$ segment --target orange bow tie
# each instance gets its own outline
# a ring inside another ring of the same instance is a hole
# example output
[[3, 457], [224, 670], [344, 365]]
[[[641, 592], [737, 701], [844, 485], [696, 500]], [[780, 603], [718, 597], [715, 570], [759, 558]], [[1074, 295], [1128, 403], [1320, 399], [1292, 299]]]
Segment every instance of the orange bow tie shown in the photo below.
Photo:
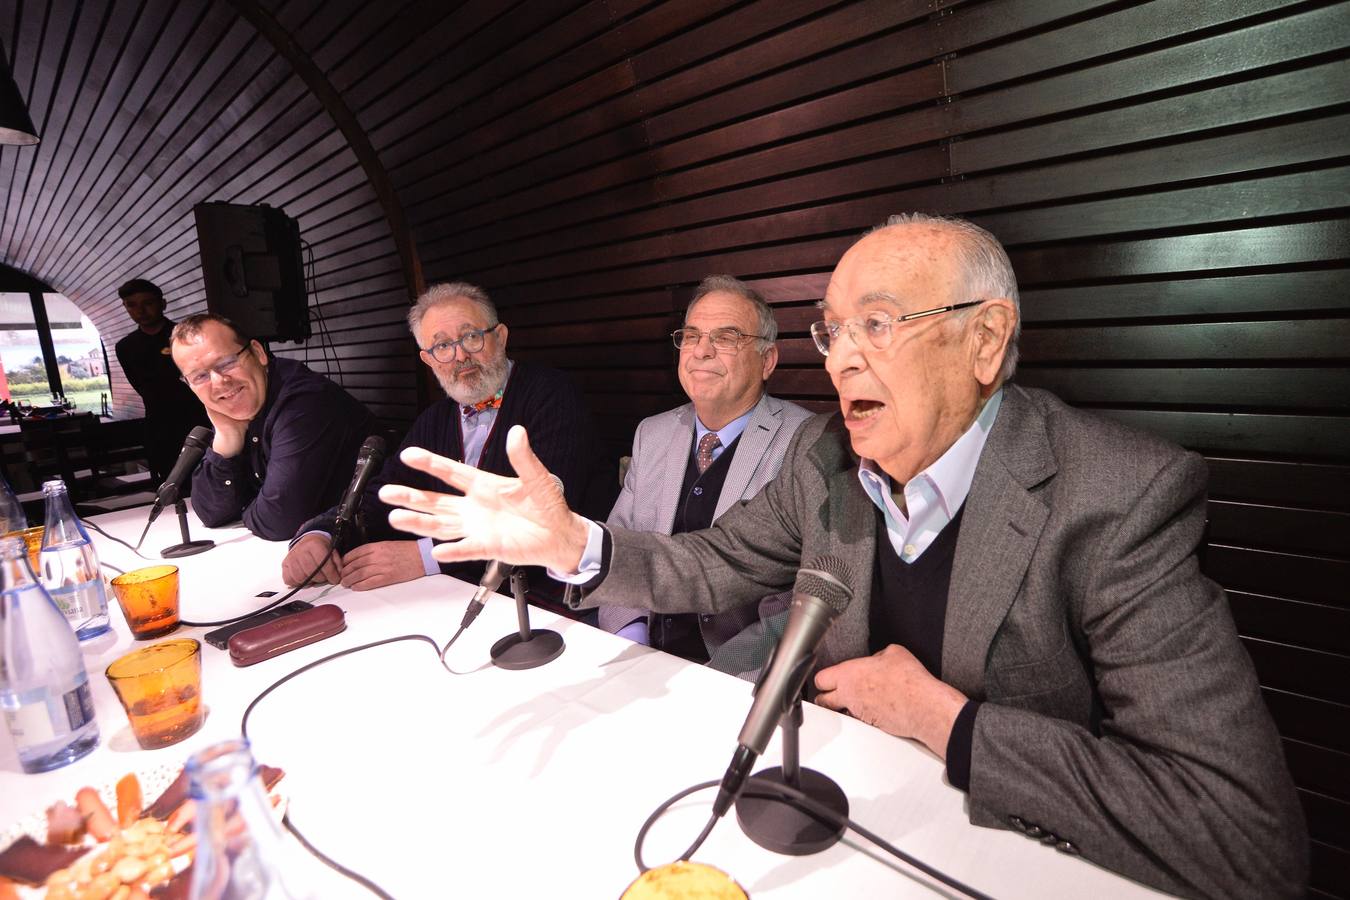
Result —
[[502, 403], [502, 392], [500, 391], [492, 397], [474, 404], [463, 406], [462, 410], [465, 417], [471, 417], [487, 409], [499, 409]]

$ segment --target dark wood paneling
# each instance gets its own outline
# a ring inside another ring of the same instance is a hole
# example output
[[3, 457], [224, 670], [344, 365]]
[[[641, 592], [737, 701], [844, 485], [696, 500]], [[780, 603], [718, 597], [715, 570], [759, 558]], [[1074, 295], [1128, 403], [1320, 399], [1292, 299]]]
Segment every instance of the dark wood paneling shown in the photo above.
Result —
[[[863, 228], [907, 208], [968, 215], [1006, 242], [1023, 289], [1023, 383], [1206, 453], [1213, 477], [1204, 570], [1225, 586], [1316, 824], [1314, 887], [1330, 896], [1350, 893], [1329, 871], [1346, 856], [1344, 797], [1328, 780], [1350, 749], [1345, 660], [1350, 569], [1350, 225], [1350, 3], [1303, 0], [979, 0], [931, 5], [913, 0], [542, 0], [536, 3], [264, 2], [340, 95], [388, 169], [430, 279], [477, 278], [492, 290], [512, 331], [512, 354], [572, 370], [599, 412], [599, 429], [615, 454], [625, 449], [637, 420], [681, 402], [667, 333], [703, 275], [722, 271], [751, 279], [775, 304], [783, 340], [772, 390], [820, 411], [834, 408], [833, 390], [806, 332], [837, 257]], [[178, 316], [204, 307], [190, 207], [203, 199], [273, 203], [298, 217], [315, 255], [315, 306], [335, 345], [276, 348], [336, 375], [383, 416], [405, 423], [416, 411], [419, 365], [405, 327], [401, 264], [377, 196], [343, 135], [289, 64], [221, 3], [121, 0], [96, 5], [64, 1], [6, 7], [0, 31], [45, 140], [36, 148], [0, 148], [0, 256], [67, 291], [111, 340], [130, 328], [112, 291], [131, 274], [161, 281]], [[139, 408], [116, 370], [113, 397], [129, 413]]]

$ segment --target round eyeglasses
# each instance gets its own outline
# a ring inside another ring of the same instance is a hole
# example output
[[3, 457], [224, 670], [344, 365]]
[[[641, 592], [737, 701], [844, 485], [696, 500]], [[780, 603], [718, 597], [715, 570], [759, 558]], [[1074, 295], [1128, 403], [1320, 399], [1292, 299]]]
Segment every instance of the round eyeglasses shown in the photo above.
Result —
[[423, 350], [437, 361], [443, 363], [449, 363], [454, 360], [457, 347], [462, 347], [466, 354], [476, 353], [482, 350], [485, 344], [485, 335], [497, 328], [500, 323], [496, 323], [485, 329], [475, 329], [467, 331], [457, 340], [442, 340]]
[[692, 327], [683, 327], [672, 332], [671, 335], [674, 346], [679, 349], [691, 349], [697, 346], [706, 334], [715, 350], [733, 354], [748, 342], [769, 339], [760, 335], [748, 335], [733, 327], [716, 328], [707, 333]]
[[985, 300], [973, 300], [967, 302], [930, 309], [898, 316], [894, 316], [878, 311], [859, 318], [842, 321], [818, 321], [811, 324], [810, 333], [817, 349], [822, 355], [828, 356], [830, 349], [846, 329], [856, 346], [862, 347], [858, 340], [857, 329], [861, 328], [871, 347], [880, 350], [886, 349], [892, 340], [894, 326], [915, 320], [980, 305]]

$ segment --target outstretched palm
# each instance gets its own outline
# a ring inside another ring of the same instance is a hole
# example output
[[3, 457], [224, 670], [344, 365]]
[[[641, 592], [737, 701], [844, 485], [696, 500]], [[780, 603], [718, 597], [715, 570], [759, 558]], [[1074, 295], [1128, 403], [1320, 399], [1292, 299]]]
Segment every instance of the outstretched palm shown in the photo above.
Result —
[[586, 542], [587, 525], [568, 508], [560, 483], [533, 454], [523, 427], [514, 425], [507, 437], [508, 456], [519, 477], [509, 478], [489, 473], [417, 448], [407, 448], [400, 457], [410, 467], [432, 475], [463, 492], [463, 496], [418, 490], [400, 485], [386, 485], [379, 490], [382, 501], [402, 508], [391, 512], [389, 519], [394, 528], [453, 543], [438, 544], [432, 554], [442, 562], [492, 558], [516, 565], [542, 565], [565, 571], [574, 571]]

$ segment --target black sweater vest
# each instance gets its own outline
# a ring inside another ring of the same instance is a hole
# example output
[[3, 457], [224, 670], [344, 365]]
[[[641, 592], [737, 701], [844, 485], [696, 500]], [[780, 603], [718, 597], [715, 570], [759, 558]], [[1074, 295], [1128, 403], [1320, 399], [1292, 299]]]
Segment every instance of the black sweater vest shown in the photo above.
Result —
[[905, 563], [896, 553], [891, 543], [882, 512], [877, 509], [877, 548], [872, 600], [869, 612], [869, 651], [875, 653], [891, 643], [908, 648], [934, 677], [940, 677], [946, 610], [954, 555], [965, 505], [913, 563]]

